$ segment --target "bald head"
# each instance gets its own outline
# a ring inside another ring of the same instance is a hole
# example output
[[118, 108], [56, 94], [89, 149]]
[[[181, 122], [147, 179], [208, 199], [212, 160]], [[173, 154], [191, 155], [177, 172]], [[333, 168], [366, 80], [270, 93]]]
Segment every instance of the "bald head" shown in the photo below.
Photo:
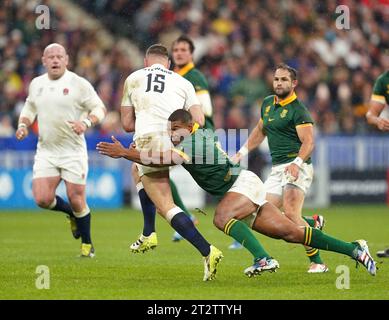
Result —
[[49, 78], [53, 80], [59, 79], [64, 73], [68, 64], [68, 56], [64, 47], [57, 43], [52, 43], [45, 48], [43, 54], [42, 58], [42, 62], [46, 69], [48, 74]]

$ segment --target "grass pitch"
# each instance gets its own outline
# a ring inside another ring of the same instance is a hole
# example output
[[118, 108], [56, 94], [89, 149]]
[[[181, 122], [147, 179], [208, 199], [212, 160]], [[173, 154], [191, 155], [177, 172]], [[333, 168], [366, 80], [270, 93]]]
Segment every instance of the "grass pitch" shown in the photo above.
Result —
[[[280, 240], [273, 240], [257, 234], [267, 251], [280, 262], [280, 269], [275, 273], [268, 273], [251, 279], [244, 276], [243, 270], [252, 263], [250, 254], [244, 250], [228, 250], [231, 239], [212, 226], [212, 209], [207, 210], [208, 216], [200, 216], [199, 229], [208, 240], [224, 252], [224, 258], [219, 267], [216, 281], [202, 282], [203, 266], [199, 253], [186, 242], [175, 243], [171, 241], [173, 230], [162, 218], [157, 218], [157, 224], [159, 245], [154, 251], [143, 254], [131, 254], [128, 249], [129, 244], [136, 239], [141, 230], [143, 221], [140, 212], [128, 209], [92, 212], [92, 233], [96, 254], [95, 259], [82, 259], [77, 257], [80, 243], [72, 238], [65, 215], [47, 211], [25, 212], [0, 212], [0, 299], [128, 299], [132, 300], [177, 299], [237, 299], [241, 300], [288, 299], [389, 299], [389, 259], [376, 259], [382, 261], [376, 277], [370, 276], [361, 264], [356, 270], [355, 262], [348, 257], [330, 252], [322, 252], [322, 257], [331, 270], [325, 274], [307, 274], [308, 261], [301, 245], [288, 244]], [[325, 232], [347, 241], [363, 238], [368, 240], [371, 253], [376, 258], [375, 251], [389, 246], [389, 209], [384, 206], [339, 206], [319, 211], [327, 218]], [[50, 289], [36, 289], [37, 276], [36, 268], [41, 265], [48, 266], [50, 273]], [[342, 265], [349, 267], [350, 289], [336, 289], [337, 277], [344, 275], [335, 271]], [[313, 214], [308, 209], [305, 214]]]

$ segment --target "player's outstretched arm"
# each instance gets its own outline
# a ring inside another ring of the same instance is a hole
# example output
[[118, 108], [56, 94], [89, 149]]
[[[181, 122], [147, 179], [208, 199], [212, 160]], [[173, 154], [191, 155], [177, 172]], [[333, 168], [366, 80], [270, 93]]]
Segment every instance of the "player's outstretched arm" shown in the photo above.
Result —
[[257, 147], [262, 143], [265, 138], [265, 135], [263, 131], [263, 122], [261, 118], [249, 136], [248, 140], [246, 142], [237, 153], [232, 157], [232, 161], [236, 163], [239, 163], [243, 157], [247, 155], [250, 151]]
[[131, 161], [148, 166], [157, 167], [178, 165], [184, 163], [184, 157], [175, 151], [171, 150], [164, 152], [155, 152], [149, 151], [145, 152], [141, 152], [136, 149], [131, 145], [129, 148], [125, 148], [113, 135], [111, 138], [114, 143], [102, 142], [98, 143], [96, 148], [100, 154], [108, 156], [114, 158], [124, 158]]

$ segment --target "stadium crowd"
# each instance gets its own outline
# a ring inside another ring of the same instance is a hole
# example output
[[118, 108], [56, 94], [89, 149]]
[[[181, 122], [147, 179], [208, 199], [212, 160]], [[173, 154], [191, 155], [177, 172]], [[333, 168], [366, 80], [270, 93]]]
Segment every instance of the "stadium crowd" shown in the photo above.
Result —
[[[194, 41], [196, 47], [195, 56], [196, 66], [207, 76], [213, 101], [216, 128], [252, 128], [259, 116], [259, 106], [264, 97], [271, 93], [273, 69], [279, 62], [285, 62], [299, 71], [298, 97], [307, 105], [316, 123], [316, 130], [325, 135], [341, 134], [346, 135], [379, 133], [366, 124], [365, 116], [370, 98], [374, 81], [387, 67], [389, 35], [388, 24], [389, 6], [382, 0], [321, 1], [317, 0], [283, 1], [265, 0], [261, 1], [213, 0], [206, 1], [196, 0], [112, 0], [86, 1], [75, 1], [97, 16], [117, 36], [128, 36], [142, 49], [157, 41], [169, 46], [173, 40], [182, 33], [188, 34]], [[92, 83], [108, 108], [112, 111], [102, 132], [117, 130], [118, 112], [123, 79], [134, 70], [131, 59], [116, 48], [101, 49], [95, 35], [98, 30], [70, 29], [62, 12], [55, 12], [54, 28], [50, 30], [36, 30], [35, 25], [36, 15], [32, 7], [27, 5], [30, 1], [2, 1], [0, 5], [0, 136], [13, 132], [16, 119], [26, 95], [29, 81], [42, 71], [40, 51], [51, 42], [63, 42], [68, 49], [72, 59], [69, 67]], [[342, 3], [349, 8], [349, 30], [346, 22], [335, 9]], [[129, 26], [119, 34], [121, 28], [115, 28], [116, 24]], [[338, 18], [343, 21], [346, 28], [341, 28], [336, 22]]]

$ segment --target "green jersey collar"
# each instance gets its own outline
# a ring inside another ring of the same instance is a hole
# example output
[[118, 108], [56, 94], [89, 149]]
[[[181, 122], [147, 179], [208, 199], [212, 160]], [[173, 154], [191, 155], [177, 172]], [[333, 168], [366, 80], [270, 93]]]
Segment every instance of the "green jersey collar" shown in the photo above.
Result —
[[283, 100], [278, 100], [278, 98], [275, 94], [274, 99], [274, 105], [277, 104], [281, 105], [282, 107], [287, 105], [291, 103], [292, 102], [297, 99], [297, 96], [295, 92], [293, 92], [293, 94], [289, 97]]
[[187, 73], [192, 69], [195, 67], [193, 62], [189, 63], [184, 66], [176, 71], [179, 75], [183, 76]]
[[191, 135], [195, 133], [200, 127], [201, 126], [197, 123], [194, 123], [191, 133]]

